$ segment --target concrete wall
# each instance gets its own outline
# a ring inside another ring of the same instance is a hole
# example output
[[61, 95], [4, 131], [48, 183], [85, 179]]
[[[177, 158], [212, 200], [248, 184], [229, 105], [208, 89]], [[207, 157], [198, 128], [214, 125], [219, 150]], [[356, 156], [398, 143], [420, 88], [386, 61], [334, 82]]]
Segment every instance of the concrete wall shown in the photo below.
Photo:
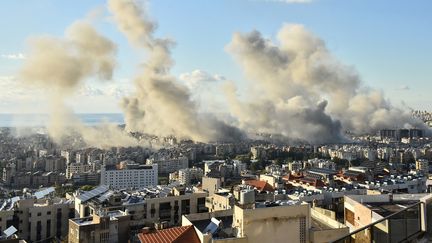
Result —
[[345, 228], [332, 229], [318, 230], [311, 230], [310, 235], [310, 242], [313, 243], [324, 243], [333, 241], [342, 237], [349, 234], [349, 228], [347, 227]]
[[202, 189], [208, 192], [210, 197], [212, 195], [220, 188], [221, 184], [221, 180], [219, 178], [203, 177], [202, 180]]
[[249, 243], [248, 238], [244, 237], [240, 238], [233, 238], [217, 239], [213, 239], [212, 243]]
[[232, 209], [230, 210], [224, 210], [211, 212], [199, 213], [194, 213], [182, 216], [182, 226], [191, 225], [193, 221], [210, 219], [213, 217], [222, 217], [229, 216], [233, 215], [233, 211]]
[[14, 211], [12, 210], [3, 210], [1, 211], [0, 212], [0, 231], [2, 232], [7, 229], [7, 221], [13, 219]]
[[231, 209], [231, 208], [234, 203], [234, 197], [232, 194], [231, 197], [222, 195], [214, 194], [213, 195], [206, 198], [206, 206], [209, 210], [210, 211], [217, 211]]
[[311, 214], [312, 220], [315, 220], [329, 227], [326, 229], [312, 229], [310, 233], [310, 242], [316, 243], [319, 242], [329, 242], [337, 239], [345, 235], [349, 234], [349, 228], [343, 224], [340, 223], [334, 219], [324, 214], [326, 212], [330, 210], [326, 210], [319, 208], [311, 208]]
[[[301, 242], [302, 237], [307, 243], [309, 240], [309, 233], [311, 217], [310, 215], [309, 204], [301, 204], [303, 205], [284, 206], [250, 209], [244, 210], [236, 206], [234, 209], [234, 214], [233, 225], [236, 229], [237, 233], [237, 237], [247, 237], [249, 243], [276, 242]], [[303, 229], [306, 229], [301, 233], [302, 224], [304, 225]]]
[[[311, 208], [311, 216], [314, 220], [318, 220], [319, 222], [323, 223], [329, 227], [334, 228], [347, 228], [345, 225], [340, 223], [330, 216], [330, 217], [323, 213], [324, 212], [330, 211], [332, 215], [334, 215], [334, 211], [333, 213], [332, 211], [319, 208]], [[322, 210], [322, 212], [319, 211]]]

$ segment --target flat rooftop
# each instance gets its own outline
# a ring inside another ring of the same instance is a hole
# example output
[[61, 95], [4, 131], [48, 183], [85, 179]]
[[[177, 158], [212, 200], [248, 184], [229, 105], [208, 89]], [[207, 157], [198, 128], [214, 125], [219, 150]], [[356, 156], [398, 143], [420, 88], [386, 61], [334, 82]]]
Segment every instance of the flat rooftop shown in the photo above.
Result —
[[79, 218], [75, 219], [71, 219], [73, 222], [81, 226], [88, 225], [90, 225], [94, 223], [93, 221], [93, 217], [91, 216], [92, 217]]
[[319, 230], [324, 230], [333, 229], [335, 228], [331, 227], [327, 224], [312, 217], [311, 219], [312, 229]]
[[412, 200], [410, 201], [403, 201], [383, 202], [385, 203], [380, 202], [368, 203], [364, 203], [364, 205], [376, 213], [384, 217], [386, 217], [392, 214], [400, 211], [408, 207], [417, 203], [419, 201]]
[[[211, 220], [210, 218], [208, 219], [191, 221], [192, 224], [198, 229], [202, 232], [204, 231], [206, 227], [210, 224]], [[228, 216], [214, 217], [218, 220], [222, 221], [223, 227], [224, 228], [231, 228], [232, 226], [233, 220], [233, 216], [231, 215], [232, 216]]]

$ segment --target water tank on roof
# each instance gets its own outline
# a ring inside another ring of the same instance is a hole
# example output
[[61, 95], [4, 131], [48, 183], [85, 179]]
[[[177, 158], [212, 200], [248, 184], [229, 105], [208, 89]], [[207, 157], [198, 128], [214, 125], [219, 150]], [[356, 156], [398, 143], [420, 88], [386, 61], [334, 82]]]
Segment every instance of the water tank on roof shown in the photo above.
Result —
[[255, 201], [255, 192], [252, 190], [242, 190], [240, 193], [240, 198], [239, 203], [242, 205], [253, 204]]

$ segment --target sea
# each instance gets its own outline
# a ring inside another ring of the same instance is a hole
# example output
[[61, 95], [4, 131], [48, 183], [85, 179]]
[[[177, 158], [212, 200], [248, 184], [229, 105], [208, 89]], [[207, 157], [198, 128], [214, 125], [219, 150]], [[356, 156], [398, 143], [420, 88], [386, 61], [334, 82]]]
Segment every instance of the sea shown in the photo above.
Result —
[[[0, 114], [0, 127], [38, 127], [47, 125], [49, 121], [49, 115], [45, 114], [4, 114]], [[106, 122], [114, 124], [124, 124], [124, 119], [123, 114], [119, 113], [84, 113], [75, 115], [85, 124], [90, 126], [94, 126], [103, 123], [101, 122]]]

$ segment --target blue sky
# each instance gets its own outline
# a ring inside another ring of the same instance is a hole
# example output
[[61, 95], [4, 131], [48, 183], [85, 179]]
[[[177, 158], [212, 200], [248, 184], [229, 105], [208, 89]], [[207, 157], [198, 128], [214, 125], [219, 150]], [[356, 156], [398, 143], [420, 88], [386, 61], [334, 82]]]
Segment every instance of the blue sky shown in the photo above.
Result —
[[[273, 38], [284, 22], [302, 24], [325, 41], [332, 53], [342, 62], [356, 68], [366, 85], [383, 90], [388, 98], [397, 106], [404, 102], [409, 106], [418, 109], [432, 109], [432, 100], [429, 94], [432, 89], [432, 16], [429, 12], [432, 8], [432, 0], [313, 0], [308, 3], [290, 3], [280, 0], [207, 0], [203, 1], [191, 0], [156, 0], [148, 2], [150, 16], [159, 23], [156, 35], [175, 39], [177, 44], [172, 53], [176, 63], [172, 73], [177, 76], [197, 70], [202, 70], [211, 75], [221, 75], [242, 84], [244, 78], [241, 70], [224, 48], [231, 40], [233, 31], [247, 32], [255, 29], [261, 31], [265, 37]], [[8, 89], [8, 84], [19, 81], [13, 78], [23, 61], [17, 54], [27, 52], [26, 41], [28, 37], [40, 35], [62, 36], [66, 28], [73, 22], [86, 16], [90, 10], [106, 5], [104, 1], [76, 0], [72, 1], [46, 0], [30, 0], [26, 1], [2, 0], [0, 4], [0, 28], [2, 32], [0, 44], [0, 113], [33, 111], [37, 109], [44, 110], [44, 101], [32, 102], [34, 97], [21, 100], [21, 96], [15, 96], [15, 88]], [[129, 46], [126, 40], [106, 18], [96, 22], [97, 28], [118, 45], [118, 59], [119, 67], [111, 84], [111, 88], [127, 86], [136, 72], [136, 66], [140, 61], [139, 56]], [[92, 92], [87, 92], [82, 99], [71, 98], [71, 103], [76, 112], [107, 112], [118, 111], [118, 97], [111, 98], [100, 95], [95, 98]], [[19, 94], [27, 92], [20, 90]]]

